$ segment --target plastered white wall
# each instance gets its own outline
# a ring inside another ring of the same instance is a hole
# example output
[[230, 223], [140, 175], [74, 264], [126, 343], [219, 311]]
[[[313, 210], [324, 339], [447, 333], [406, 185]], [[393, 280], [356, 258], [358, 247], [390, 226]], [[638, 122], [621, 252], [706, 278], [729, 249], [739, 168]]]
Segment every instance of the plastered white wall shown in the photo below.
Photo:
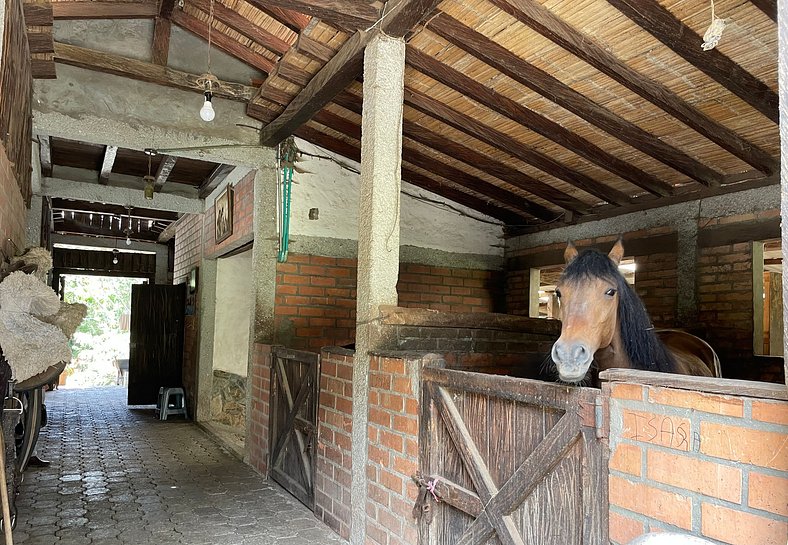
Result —
[[250, 324], [254, 299], [252, 284], [252, 252], [248, 251], [238, 255], [217, 260], [216, 312], [215, 319], [213, 360], [213, 369], [226, 371], [243, 377], [247, 376], [248, 353]]
[[[298, 162], [292, 192], [290, 233], [294, 238], [298, 235], [358, 240], [359, 175], [327, 159], [310, 157], [302, 154], [302, 161]], [[502, 228], [499, 223], [493, 224], [473, 219], [478, 217], [492, 223], [496, 220], [429, 192], [403, 182], [401, 197], [401, 244], [442, 250], [450, 252], [492, 255], [503, 255]], [[336, 156], [301, 139], [296, 139], [299, 150], [310, 154], [334, 157], [354, 170], [361, 170], [358, 163]], [[422, 196], [437, 201], [448, 202], [461, 213], [414, 198], [404, 193]], [[309, 208], [319, 208], [319, 220], [308, 220]]]

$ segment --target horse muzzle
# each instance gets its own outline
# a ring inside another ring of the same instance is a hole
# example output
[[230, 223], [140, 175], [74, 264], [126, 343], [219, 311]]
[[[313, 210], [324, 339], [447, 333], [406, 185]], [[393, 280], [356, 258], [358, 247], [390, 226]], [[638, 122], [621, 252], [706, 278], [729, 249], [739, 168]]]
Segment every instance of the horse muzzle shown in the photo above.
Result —
[[559, 339], [554, 344], [551, 351], [551, 356], [556, 366], [561, 381], [571, 383], [577, 383], [582, 381], [585, 377], [590, 367], [593, 360], [593, 353], [588, 346], [580, 342], [566, 342]]

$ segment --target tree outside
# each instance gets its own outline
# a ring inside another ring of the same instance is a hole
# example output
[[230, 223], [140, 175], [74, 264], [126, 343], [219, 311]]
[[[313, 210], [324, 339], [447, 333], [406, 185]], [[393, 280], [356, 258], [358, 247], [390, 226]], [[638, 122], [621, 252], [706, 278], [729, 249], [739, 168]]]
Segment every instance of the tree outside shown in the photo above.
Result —
[[72, 361], [66, 369], [66, 386], [73, 387], [105, 386], [117, 384], [117, 372], [114, 362], [116, 358], [129, 358], [131, 295], [132, 285], [143, 283], [144, 279], [80, 275], [67, 275], [65, 279], [64, 300], [70, 303], [84, 303], [88, 308], [87, 316], [72, 338]]

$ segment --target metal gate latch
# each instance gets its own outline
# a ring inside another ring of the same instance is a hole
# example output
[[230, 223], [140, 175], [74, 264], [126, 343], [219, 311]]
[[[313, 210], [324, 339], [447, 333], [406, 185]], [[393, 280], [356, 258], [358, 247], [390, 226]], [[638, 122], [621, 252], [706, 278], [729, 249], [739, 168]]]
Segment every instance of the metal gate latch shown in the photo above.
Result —
[[440, 503], [440, 498], [436, 493], [435, 488], [437, 484], [438, 478], [431, 478], [427, 480], [424, 479], [418, 474], [412, 476], [413, 481], [419, 486], [419, 492], [411, 515], [418, 520], [423, 519], [426, 524], [431, 524], [433, 517], [433, 506], [431, 502]]

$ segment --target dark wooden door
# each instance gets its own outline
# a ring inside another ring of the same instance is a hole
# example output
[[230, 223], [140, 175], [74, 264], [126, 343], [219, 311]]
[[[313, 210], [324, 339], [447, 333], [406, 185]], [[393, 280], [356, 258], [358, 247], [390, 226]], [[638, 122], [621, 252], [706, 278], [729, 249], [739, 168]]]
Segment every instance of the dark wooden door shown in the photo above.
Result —
[[420, 471], [423, 485], [432, 483], [441, 503], [430, 502], [421, 521], [421, 545], [480, 545], [486, 543], [508, 545], [607, 545], [607, 473], [606, 444], [595, 428], [596, 402], [601, 399], [599, 390], [562, 386], [538, 381], [449, 370], [428, 368], [423, 371]]
[[128, 405], [147, 405], [157, 403], [159, 387], [182, 387], [182, 365], [184, 322], [184, 285], [151, 285], [139, 284], [132, 286], [128, 391]]
[[271, 399], [270, 443], [273, 447], [271, 454], [270, 471], [272, 478], [310, 509], [314, 509], [315, 446], [317, 441], [317, 413], [319, 377], [319, 354], [274, 347], [272, 352]]

